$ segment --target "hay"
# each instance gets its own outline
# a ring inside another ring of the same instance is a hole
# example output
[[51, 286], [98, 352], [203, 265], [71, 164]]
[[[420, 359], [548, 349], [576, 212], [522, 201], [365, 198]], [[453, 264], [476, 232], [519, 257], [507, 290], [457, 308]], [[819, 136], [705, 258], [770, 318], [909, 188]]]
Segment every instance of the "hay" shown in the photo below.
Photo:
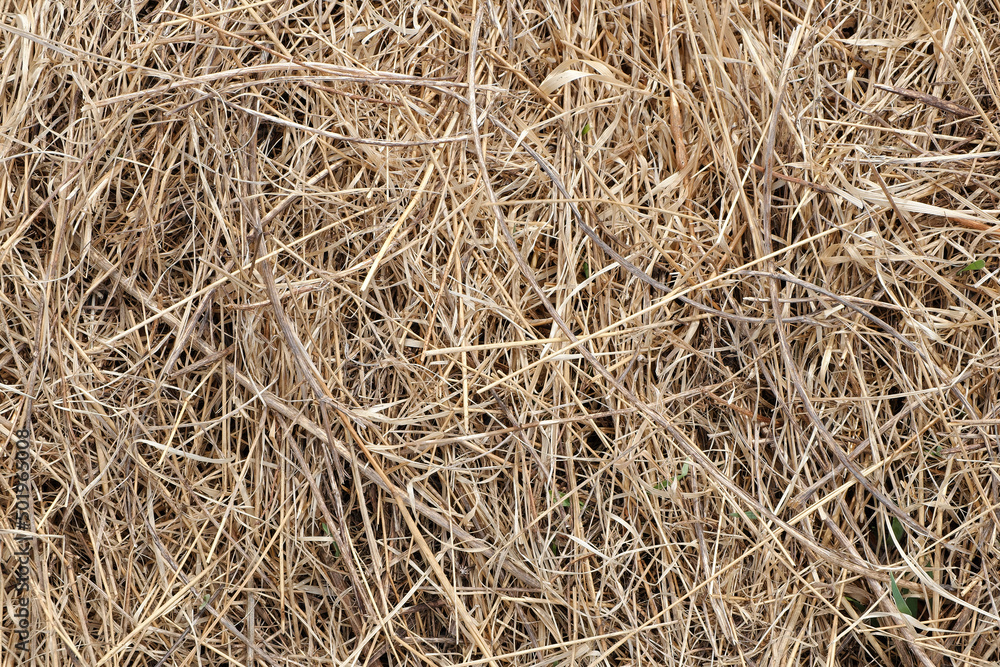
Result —
[[15, 429], [31, 425], [30, 654], [5, 629], [2, 664], [175, 665], [989, 665], [1000, 661], [997, 530], [1000, 525], [1000, 313], [998, 60], [1000, 28], [994, 3], [646, 0], [621, 5], [600, 0], [437, 2], [9, 2], [0, 17], [2, 376], [5, 628], [13, 628], [16, 533]]

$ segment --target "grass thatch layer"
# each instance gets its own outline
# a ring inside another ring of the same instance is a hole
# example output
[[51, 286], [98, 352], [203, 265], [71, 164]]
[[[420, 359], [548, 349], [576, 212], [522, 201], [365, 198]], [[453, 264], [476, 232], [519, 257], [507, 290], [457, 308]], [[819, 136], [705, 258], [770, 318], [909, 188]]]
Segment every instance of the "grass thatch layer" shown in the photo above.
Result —
[[[0, 20], [0, 355], [3, 517], [3, 665], [558, 665], [987, 665], [999, 662], [1000, 286], [999, 22], [994, 1], [639, 0], [496, 0], [492, 2], [83, 2], [6, 0]], [[31, 421], [30, 655], [14, 648], [16, 513], [15, 429]]]

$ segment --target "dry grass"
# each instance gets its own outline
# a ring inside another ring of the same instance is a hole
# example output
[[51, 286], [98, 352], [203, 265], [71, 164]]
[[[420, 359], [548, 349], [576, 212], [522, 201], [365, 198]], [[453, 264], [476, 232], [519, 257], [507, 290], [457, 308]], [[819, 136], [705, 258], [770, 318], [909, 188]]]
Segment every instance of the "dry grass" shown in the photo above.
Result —
[[[0, 27], [0, 279], [4, 330], [0, 347], [4, 580], [2, 665], [768, 665], [992, 665], [1000, 661], [1000, 463], [1000, 247], [999, 24], [996, 1], [638, 0], [516, 0], [343, 2], [4, 1]], [[14, 428], [32, 424], [31, 655], [13, 649]], [[901, 613], [891, 592], [894, 581], [914, 600], [914, 616]]]

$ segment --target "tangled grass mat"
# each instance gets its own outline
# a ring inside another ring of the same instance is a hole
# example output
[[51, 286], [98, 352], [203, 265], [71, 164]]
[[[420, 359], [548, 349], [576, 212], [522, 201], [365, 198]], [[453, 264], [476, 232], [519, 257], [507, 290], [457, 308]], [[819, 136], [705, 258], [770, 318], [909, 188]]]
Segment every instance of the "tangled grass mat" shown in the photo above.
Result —
[[302, 1], [292, 0], [4, 0], [0, 20], [0, 522], [3, 585], [0, 665], [362, 666], [991, 666], [999, 661], [1000, 416], [998, 4], [983, 0], [644, 0]]

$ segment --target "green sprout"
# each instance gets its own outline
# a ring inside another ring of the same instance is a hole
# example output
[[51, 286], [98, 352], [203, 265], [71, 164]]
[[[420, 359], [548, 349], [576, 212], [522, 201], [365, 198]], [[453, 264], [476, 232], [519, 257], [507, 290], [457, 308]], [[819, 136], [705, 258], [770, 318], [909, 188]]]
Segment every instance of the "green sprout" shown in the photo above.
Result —
[[904, 529], [900, 521], [895, 516], [891, 520], [891, 527], [895, 540], [895, 542], [901, 544], [905, 533]]
[[865, 605], [858, 600], [850, 596], [844, 595], [845, 599], [851, 603], [856, 611], [861, 612], [865, 611]]
[[[561, 499], [563, 507], [570, 507], [570, 501], [567, 494], [557, 493], [550, 491], [550, 495], [553, 500]], [[586, 504], [581, 501], [579, 503], [581, 510], [586, 509]]]
[[[335, 558], [340, 558], [341, 554], [339, 547], [335, 539], [333, 542], [333, 550]], [[324, 522], [321, 523], [321, 527], [324, 532], [327, 536], [331, 536], [331, 532], [327, 524]]]
[[916, 618], [918, 612], [917, 605], [919, 598], [908, 598], [904, 597], [910, 591], [906, 589], [901, 590], [897, 585], [894, 577], [890, 572], [890, 587], [892, 596], [898, 610], [902, 613]]
[[665, 490], [668, 486], [674, 482], [678, 482], [684, 479], [688, 476], [690, 468], [689, 463], [685, 462], [681, 468], [680, 474], [674, 477], [672, 481], [668, 482], [666, 481], [662, 481], [654, 485], [654, 488], [660, 490]]
[[984, 259], [979, 259], [972, 262], [966, 266], [958, 272], [959, 274], [969, 272], [981, 270], [985, 267], [986, 263]]

